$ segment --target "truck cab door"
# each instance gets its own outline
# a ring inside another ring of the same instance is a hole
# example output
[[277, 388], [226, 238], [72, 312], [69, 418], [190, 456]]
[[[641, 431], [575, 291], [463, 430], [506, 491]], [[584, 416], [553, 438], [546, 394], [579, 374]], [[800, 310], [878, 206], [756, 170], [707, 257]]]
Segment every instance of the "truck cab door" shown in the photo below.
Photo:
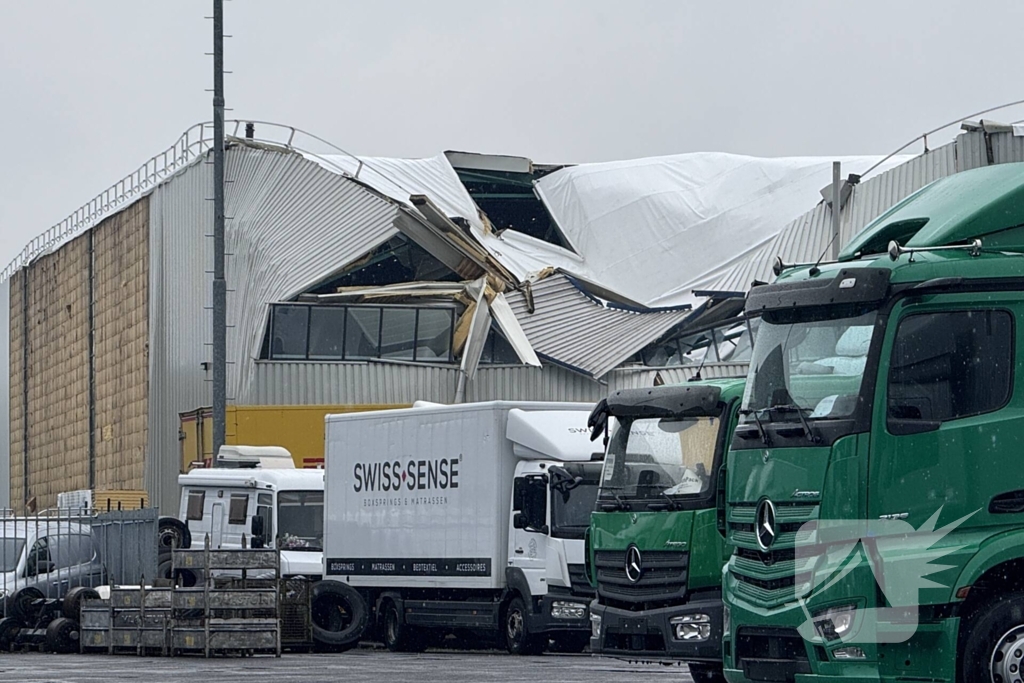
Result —
[[515, 478], [513, 487], [512, 526], [510, 536], [509, 565], [522, 569], [530, 585], [531, 591], [536, 595], [546, 592], [544, 579], [546, 568], [547, 537], [549, 529], [548, 489], [546, 475], [529, 475]]
[[962, 528], [1004, 523], [1015, 515], [994, 513], [1000, 495], [1024, 491], [1024, 471], [1012, 465], [1017, 461], [1020, 414], [1016, 388], [1024, 375], [1014, 341], [1015, 319], [1024, 313], [1024, 300], [1018, 293], [1003, 292], [986, 295], [946, 294], [896, 306], [887, 327], [876, 388], [870, 452], [869, 519], [901, 519], [917, 529], [941, 509], [936, 529], [969, 515]]

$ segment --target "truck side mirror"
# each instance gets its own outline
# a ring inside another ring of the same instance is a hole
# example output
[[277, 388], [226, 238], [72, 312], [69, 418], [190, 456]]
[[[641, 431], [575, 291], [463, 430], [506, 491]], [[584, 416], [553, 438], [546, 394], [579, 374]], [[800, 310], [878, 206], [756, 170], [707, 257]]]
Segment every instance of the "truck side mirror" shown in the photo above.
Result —
[[250, 529], [252, 538], [251, 545], [252, 548], [264, 548], [266, 543], [264, 518], [258, 515], [251, 517]]
[[529, 524], [528, 525], [529, 520], [526, 514], [522, 512], [516, 512], [513, 518], [513, 525], [515, 529], [519, 529], [524, 530], [528, 528]]

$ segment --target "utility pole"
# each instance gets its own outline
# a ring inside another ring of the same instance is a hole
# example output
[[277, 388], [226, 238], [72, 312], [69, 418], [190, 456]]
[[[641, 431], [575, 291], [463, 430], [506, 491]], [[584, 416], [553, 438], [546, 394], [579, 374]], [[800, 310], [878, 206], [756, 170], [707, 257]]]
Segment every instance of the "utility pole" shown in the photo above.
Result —
[[213, 153], [214, 159], [214, 270], [212, 287], [213, 397], [213, 455], [215, 463], [220, 449], [224, 445], [226, 432], [226, 292], [225, 265], [224, 150], [224, 111], [225, 107], [223, 70], [223, 0], [213, 0], [214, 51], [213, 55], [214, 73], [213, 119], [214, 131]]

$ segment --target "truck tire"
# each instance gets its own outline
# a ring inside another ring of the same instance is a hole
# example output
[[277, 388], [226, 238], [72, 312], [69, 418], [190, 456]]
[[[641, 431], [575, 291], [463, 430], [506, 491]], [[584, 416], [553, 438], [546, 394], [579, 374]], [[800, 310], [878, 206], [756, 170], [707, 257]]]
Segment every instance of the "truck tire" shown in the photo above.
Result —
[[158, 553], [168, 552], [174, 548], [186, 549], [191, 547], [191, 534], [186, 524], [175, 518], [169, 517], [161, 517], [158, 522]]
[[61, 613], [67, 618], [76, 621], [80, 621], [80, 614], [82, 602], [86, 600], [100, 599], [99, 593], [94, 588], [78, 586], [69, 590], [64, 597], [61, 606]]
[[422, 633], [413, 627], [403, 623], [398, 609], [394, 601], [388, 599], [384, 612], [382, 633], [384, 644], [390, 652], [423, 652], [426, 648], [426, 641]]
[[1021, 679], [1020, 668], [1024, 661], [1024, 592], [1017, 591], [995, 596], [987, 603], [974, 610], [963, 630], [962, 648], [959, 671], [960, 681], [967, 683], [978, 681], [1003, 681], [1008, 682]]
[[368, 622], [368, 609], [365, 601], [358, 591], [348, 585], [337, 581], [325, 580], [314, 583], [311, 600], [311, 616], [313, 636], [317, 648], [321, 650], [337, 652], [349, 649], [357, 645], [364, 633]]
[[503, 622], [505, 646], [508, 652], [515, 655], [539, 655], [543, 650], [547, 639], [535, 634], [530, 633], [528, 627], [528, 612], [523, 598], [516, 596], [509, 604], [505, 611]]
[[726, 683], [723, 671], [723, 667], [721, 664], [699, 663], [690, 663], [689, 670], [694, 683]]
[[31, 624], [38, 616], [41, 606], [34, 603], [45, 598], [41, 590], [33, 586], [28, 586], [15, 591], [7, 600], [6, 611], [6, 615], [15, 617], [25, 624]]
[[19, 636], [23, 624], [18, 618], [9, 616], [4, 618], [0, 619], [0, 652], [9, 652]]
[[53, 653], [66, 654], [79, 651], [79, 626], [77, 621], [64, 617], [57, 617], [47, 627], [45, 637], [45, 648]]

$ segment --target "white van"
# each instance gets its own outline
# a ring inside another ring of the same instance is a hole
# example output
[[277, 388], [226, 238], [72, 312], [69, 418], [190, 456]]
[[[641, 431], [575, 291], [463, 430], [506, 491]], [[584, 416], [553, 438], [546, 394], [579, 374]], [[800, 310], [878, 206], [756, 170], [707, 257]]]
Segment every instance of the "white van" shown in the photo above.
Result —
[[187, 525], [192, 538], [192, 546], [201, 548], [208, 534], [213, 549], [241, 548], [244, 533], [248, 547], [280, 548], [282, 576], [303, 576], [318, 580], [322, 574], [324, 470], [240, 468], [223, 468], [193, 469], [178, 479], [181, 490], [180, 519]]

